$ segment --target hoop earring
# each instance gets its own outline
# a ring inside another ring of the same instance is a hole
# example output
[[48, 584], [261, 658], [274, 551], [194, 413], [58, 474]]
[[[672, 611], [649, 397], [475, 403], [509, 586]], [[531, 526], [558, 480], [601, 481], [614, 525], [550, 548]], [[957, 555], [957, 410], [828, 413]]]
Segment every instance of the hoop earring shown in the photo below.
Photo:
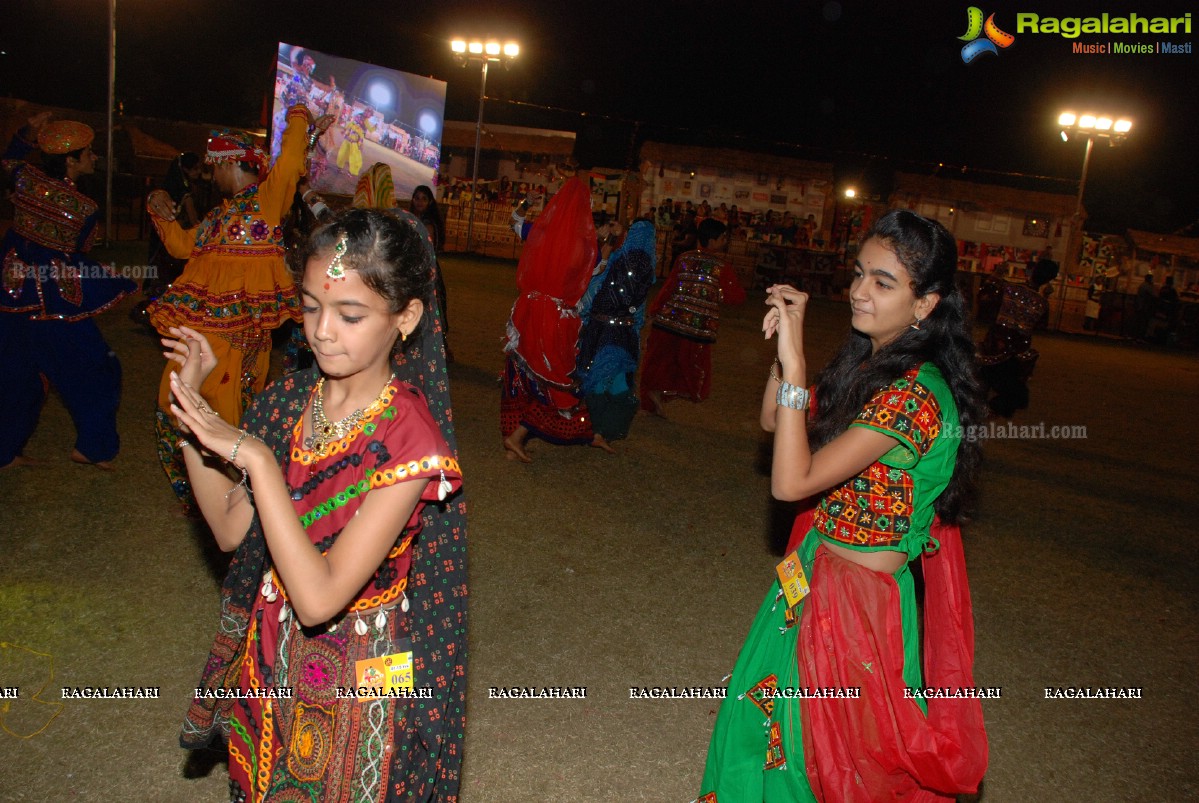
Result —
[[920, 329], [921, 320], [917, 317], [912, 324], [909, 325], [912, 330], [919, 331]]

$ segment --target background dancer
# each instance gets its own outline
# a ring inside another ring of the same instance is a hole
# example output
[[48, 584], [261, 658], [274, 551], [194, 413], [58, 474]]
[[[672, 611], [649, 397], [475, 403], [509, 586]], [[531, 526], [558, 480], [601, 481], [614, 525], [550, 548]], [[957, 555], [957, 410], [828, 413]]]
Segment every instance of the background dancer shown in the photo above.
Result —
[[578, 375], [584, 399], [591, 416], [594, 433], [593, 445], [603, 448], [610, 442], [626, 437], [638, 407], [638, 399], [634, 388], [641, 348], [641, 331], [644, 324], [647, 297], [656, 279], [656, 235], [653, 224], [648, 220], [636, 220], [629, 228], [623, 243], [600, 262], [601, 271], [593, 278], [581, 305], [583, 322], [578, 359]]
[[711, 349], [717, 338], [721, 303], [740, 304], [745, 300], [745, 291], [738, 283], [731, 263], [724, 253], [727, 245], [727, 228], [723, 223], [708, 217], [698, 227], [699, 249], [680, 253], [669, 276], [650, 309], [652, 328], [647, 344], [641, 383], [641, 408], [664, 417], [664, 402], [677, 397], [699, 403], [709, 396], [711, 389]]
[[578, 398], [575, 377], [580, 322], [577, 306], [589, 283], [596, 260], [595, 229], [590, 209], [590, 192], [586, 184], [576, 177], [568, 178], [530, 230], [516, 271], [519, 294], [509, 319], [500, 413], [501, 432], [508, 459], [532, 462], [524, 446], [530, 435], [561, 445], [590, 443], [594, 435], [585, 407]]
[[[88, 125], [71, 121], [49, 122], [49, 112], [32, 117], [6, 150], [4, 165], [14, 181], [14, 221], [0, 245], [0, 373], [6, 385], [1, 408], [6, 426], [0, 427], [0, 468], [31, 463], [22, 453], [36, 427], [45, 396], [42, 374], [57, 389], [76, 427], [77, 437], [71, 460], [108, 470], [120, 447], [116, 424], [121, 384], [121, 365], [91, 318], [109, 308], [137, 286], [84, 256], [96, 241], [99, 205], [78, 190], [76, 180], [95, 171], [96, 158], [91, 148], [95, 133]], [[23, 160], [36, 149], [41, 149], [41, 170]]]
[[[268, 174], [266, 153], [247, 136], [230, 133], [210, 140], [206, 159], [214, 165], [214, 182], [229, 198], [211, 212], [193, 230], [181, 227], [167, 192], [158, 189], [147, 198], [151, 219], [169, 253], [180, 258], [190, 257], [180, 279], [149, 307], [150, 321], [163, 336], [177, 337], [181, 326], [206, 334], [219, 364], [199, 390], [207, 402], [227, 423], [236, 424], [252, 398], [266, 385], [271, 345], [270, 331], [288, 320], [299, 320], [298, 296], [284, 261], [283, 221], [291, 207], [298, 179], [304, 170], [307, 150], [332, 120], [326, 116], [314, 123], [306, 107], [294, 106], [287, 114], [288, 125], [278, 159]], [[190, 495], [175, 442], [177, 438], [168, 408], [170, 401], [170, 376], [174, 369], [169, 362], [160, 382], [156, 423], [159, 457], [177, 495], [186, 502]]]
[[419, 185], [414, 190], [410, 200], [410, 212], [424, 224], [432, 239], [437, 257], [435, 286], [440, 313], [447, 338], [447, 360], [454, 362], [453, 352], [448, 343], [448, 336], [450, 329], [448, 318], [448, 298], [440, 259], [445, 247], [445, 224], [444, 217], [434, 196], [432, 188], [426, 185]]

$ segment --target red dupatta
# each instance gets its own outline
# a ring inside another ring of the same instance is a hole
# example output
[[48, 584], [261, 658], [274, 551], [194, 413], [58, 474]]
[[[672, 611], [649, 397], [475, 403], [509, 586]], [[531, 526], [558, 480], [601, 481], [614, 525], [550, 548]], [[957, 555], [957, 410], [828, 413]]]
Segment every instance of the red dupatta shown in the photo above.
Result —
[[511, 331], [509, 349], [515, 351], [529, 371], [544, 382], [553, 403], [561, 409], [570, 409], [578, 404], [578, 399], [568, 391], [573, 387], [579, 334], [581, 323], [575, 308], [589, 284], [597, 255], [596, 235], [590, 209], [590, 189], [577, 176], [565, 182], [533, 226], [518, 264], [517, 283], [520, 294], [512, 310], [510, 325], [516, 332], [515, 343]]

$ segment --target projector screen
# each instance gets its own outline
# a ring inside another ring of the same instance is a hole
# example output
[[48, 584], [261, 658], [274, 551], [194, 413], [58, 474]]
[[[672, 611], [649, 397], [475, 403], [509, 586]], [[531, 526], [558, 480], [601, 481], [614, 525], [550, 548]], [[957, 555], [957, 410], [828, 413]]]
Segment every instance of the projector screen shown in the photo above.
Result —
[[440, 160], [446, 88], [444, 82], [323, 53], [280, 42], [274, 84], [271, 129], [271, 158], [278, 157], [287, 108], [296, 103], [305, 103], [316, 118], [326, 113], [337, 116], [333, 125], [319, 141], [312, 155], [309, 182], [315, 190], [334, 194], [353, 195], [360, 175], [378, 161], [390, 165], [398, 201], [408, 199], [416, 185], [434, 186]]

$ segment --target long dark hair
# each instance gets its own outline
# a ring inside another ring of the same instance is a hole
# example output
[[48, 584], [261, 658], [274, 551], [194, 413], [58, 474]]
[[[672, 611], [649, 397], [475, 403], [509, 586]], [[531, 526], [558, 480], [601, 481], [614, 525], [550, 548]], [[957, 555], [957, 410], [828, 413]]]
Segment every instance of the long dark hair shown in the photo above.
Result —
[[854, 330], [819, 377], [816, 384], [817, 416], [809, 431], [813, 449], [820, 448], [845, 431], [873, 395], [922, 363], [931, 363], [939, 369], [953, 396], [963, 433], [951, 482], [935, 501], [935, 510], [945, 523], [961, 523], [967, 519], [973, 504], [982, 452], [977, 438], [967, 437], [984, 418], [983, 397], [976, 371], [975, 350], [971, 335], [968, 303], [956, 283], [957, 250], [954, 238], [943, 225], [906, 210], [891, 210], [879, 218], [861, 241], [875, 239], [894, 253], [911, 277], [913, 290], [917, 298], [936, 292], [941, 298], [931, 313], [920, 322], [919, 329], [908, 329], [874, 353], [870, 339]]
[[419, 185], [413, 191], [413, 198], [418, 193], [424, 194], [429, 198], [429, 202], [424, 212], [416, 216], [426, 227], [433, 238], [434, 250], [439, 253], [443, 250], [445, 243], [444, 219], [432, 188], [426, 185]]
[[318, 254], [331, 253], [344, 233], [347, 247], [341, 262], [345, 268], [356, 270], [366, 285], [387, 301], [392, 313], [402, 311], [412, 299], [420, 299], [428, 310], [432, 294], [432, 252], [420, 226], [416, 225], [416, 218], [406, 213], [396, 214], [374, 209], [351, 208], [342, 212], [331, 222], [318, 228], [290, 255], [289, 266], [297, 283], [301, 282], [309, 259]]
[[180, 153], [171, 163], [164, 178], [162, 186], [168, 193], [174, 202], [179, 203], [182, 199], [191, 189], [191, 183], [185, 171], [196, 168], [200, 163], [200, 156], [193, 152]]

